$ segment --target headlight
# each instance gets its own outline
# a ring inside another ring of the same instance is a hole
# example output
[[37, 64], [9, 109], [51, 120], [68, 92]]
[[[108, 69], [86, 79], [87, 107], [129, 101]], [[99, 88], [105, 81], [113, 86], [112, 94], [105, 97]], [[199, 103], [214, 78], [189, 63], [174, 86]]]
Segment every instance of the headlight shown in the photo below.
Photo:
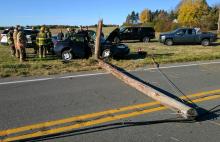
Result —
[[164, 40], [166, 40], [164, 39], [166, 38], [164, 34], [162, 37], [161, 35], [161, 39]]

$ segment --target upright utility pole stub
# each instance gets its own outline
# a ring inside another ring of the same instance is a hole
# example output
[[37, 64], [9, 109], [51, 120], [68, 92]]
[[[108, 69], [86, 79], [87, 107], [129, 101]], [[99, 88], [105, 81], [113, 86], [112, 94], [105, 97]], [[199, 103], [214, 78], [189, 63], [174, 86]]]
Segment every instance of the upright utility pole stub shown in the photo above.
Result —
[[95, 50], [95, 56], [96, 60], [98, 60], [100, 56], [100, 49], [101, 45], [100, 42], [102, 30], [103, 20], [101, 19], [98, 23], [98, 25], [96, 35]]

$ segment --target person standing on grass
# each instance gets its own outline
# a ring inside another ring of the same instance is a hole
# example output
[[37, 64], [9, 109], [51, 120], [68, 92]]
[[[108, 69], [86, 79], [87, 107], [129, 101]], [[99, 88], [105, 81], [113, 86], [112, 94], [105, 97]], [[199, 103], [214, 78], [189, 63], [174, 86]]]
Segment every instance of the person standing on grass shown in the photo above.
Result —
[[16, 49], [20, 58], [20, 62], [21, 62], [25, 61], [26, 57], [26, 51], [27, 43], [27, 39], [25, 34], [22, 28], [20, 26], [18, 31], [17, 38], [17, 45]]
[[12, 57], [13, 56], [15, 56], [15, 51], [16, 53], [15, 49], [15, 46], [13, 36], [13, 31], [14, 33], [13, 28], [10, 28], [8, 33], [7, 36], [8, 40], [7, 40], [10, 47]]
[[37, 32], [36, 34], [35, 29], [36, 28], [32, 27], [32, 32], [31, 37], [32, 45], [34, 50], [34, 54], [37, 54], [38, 50], [38, 48], [36, 42]]
[[41, 57], [45, 58], [46, 56], [46, 48], [47, 42], [46, 44], [47, 40], [47, 35], [45, 31], [45, 27], [41, 27], [40, 32], [37, 37], [37, 41], [39, 52], [39, 58], [43, 58]]
[[46, 48], [48, 54], [50, 52], [50, 48], [54, 47], [53, 46], [52, 37], [52, 33], [51, 33], [49, 28], [47, 27], [46, 26], [46, 31], [45, 31], [47, 35]]
[[17, 49], [17, 41], [18, 27], [20, 26], [16, 26], [16, 28], [14, 30], [13, 34], [13, 38], [15, 49], [15, 53], [17, 58], [19, 58], [19, 55], [16, 49]]
[[72, 28], [67, 28], [67, 33], [65, 35], [65, 39], [69, 39], [74, 36], [75, 32], [75, 29], [74, 28], [70, 29]]
[[57, 38], [59, 40], [63, 40], [64, 36], [63, 32], [62, 31], [62, 30], [58, 33]]

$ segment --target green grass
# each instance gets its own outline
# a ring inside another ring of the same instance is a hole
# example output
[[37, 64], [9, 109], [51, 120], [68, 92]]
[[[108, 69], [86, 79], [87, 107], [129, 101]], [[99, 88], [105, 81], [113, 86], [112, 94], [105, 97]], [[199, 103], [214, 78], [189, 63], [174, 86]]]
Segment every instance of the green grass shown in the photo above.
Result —
[[167, 46], [162, 44], [155, 41], [153, 41], [153, 42], [145, 44], [146, 43], [128, 43], [128, 45], [133, 53], [136, 52], [138, 48], [140, 48], [148, 53], [146, 57], [138, 57], [138, 55], [130, 55], [126, 61], [126, 59], [122, 60], [112, 60], [112, 63], [124, 68], [130, 69], [134, 69], [139, 67], [143, 67], [149, 64], [153, 64], [152, 59], [151, 57], [154, 56], [157, 62], [161, 64], [170, 63], [186, 62], [197, 61], [211, 60], [220, 59], [220, 44], [212, 46], [204, 47], [200, 45], [183, 45]]
[[[218, 44], [214, 46], [204, 47], [200, 45], [185, 45], [166, 46], [162, 44], [155, 41], [148, 43], [135, 42], [137, 43], [126, 43], [131, 50], [131, 55], [123, 59], [118, 60], [112, 59], [109, 61], [114, 64], [127, 70], [131, 70], [151, 64], [152, 66], [152, 61], [151, 56], [154, 56], [157, 62], [162, 64], [167, 63], [196, 61], [209, 60], [220, 59], [220, 40], [218, 40]], [[48, 56], [47, 59], [40, 59], [31, 53], [33, 52], [33, 49], [27, 49], [28, 56], [28, 60], [24, 63], [20, 63], [19, 60], [14, 57], [10, 56], [10, 51], [9, 47], [5, 46], [0, 46], [0, 77], [26, 76], [44, 76], [58, 74], [63, 74], [82, 71], [100, 70], [101, 69], [96, 62], [92, 56], [89, 60], [83, 59], [72, 60], [71, 62], [67, 63], [62, 62], [62, 60], [54, 56]], [[143, 56], [141, 57], [134, 53], [139, 49], [137, 48], [141, 48], [149, 54], [145, 57]], [[104, 28], [103, 30], [105, 35], [107, 35], [115, 28]]]
[[63, 61], [58, 58], [53, 56], [46, 57], [48, 58], [46, 59], [41, 59], [30, 53], [33, 52], [31, 48], [27, 50], [28, 54], [28, 61], [24, 62], [25, 63], [20, 63], [19, 60], [14, 57], [10, 56], [10, 51], [8, 47], [4, 46], [0, 46], [0, 55], [1, 53], [0, 62], [0, 77], [21, 76], [43, 76], [57, 74], [63, 74], [71, 72], [86, 71], [91, 70], [95, 70], [99, 69], [99, 68], [96, 61], [92, 58], [87, 60], [86, 59], [82, 59], [74, 60], [68, 63], [61, 62]]

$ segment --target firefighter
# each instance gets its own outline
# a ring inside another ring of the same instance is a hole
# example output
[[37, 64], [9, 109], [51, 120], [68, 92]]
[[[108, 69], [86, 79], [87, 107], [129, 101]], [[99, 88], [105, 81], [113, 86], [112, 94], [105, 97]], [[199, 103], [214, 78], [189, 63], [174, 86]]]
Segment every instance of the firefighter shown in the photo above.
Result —
[[18, 30], [18, 26], [16, 26], [15, 30], [14, 28], [13, 38], [15, 49], [15, 53], [17, 58], [19, 58], [19, 55], [17, 49], [16, 51], [17, 47], [17, 38]]
[[38, 52], [38, 47], [36, 42], [37, 32], [36, 34], [35, 29], [36, 28], [32, 27], [32, 32], [31, 37], [32, 45], [34, 50], [34, 54], [37, 54]]
[[25, 61], [26, 57], [26, 51], [27, 43], [27, 39], [25, 34], [22, 28], [20, 27], [19, 26], [17, 37], [17, 44], [16, 49], [20, 58], [20, 62], [21, 62]]
[[52, 33], [51, 33], [49, 28], [47, 27], [46, 26], [46, 31], [45, 31], [47, 35], [46, 48], [48, 54], [51, 50], [50, 50], [53, 46], [52, 37]]
[[37, 42], [39, 50], [39, 58], [43, 58], [41, 57], [45, 58], [46, 56], [46, 46], [47, 42], [46, 44], [47, 40], [47, 35], [45, 31], [45, 27], [41, 27], [40, 32], [37, 37]]
[[15, 56], [16, 51], [15, 50], [15, 46], [13, 36], [13, 32], [14, 34], [13, 28], [10, 28], [8, 33], [7, 36], [8, 40], [7, 40], [10, 47], [12, 57], [13, 56]]

